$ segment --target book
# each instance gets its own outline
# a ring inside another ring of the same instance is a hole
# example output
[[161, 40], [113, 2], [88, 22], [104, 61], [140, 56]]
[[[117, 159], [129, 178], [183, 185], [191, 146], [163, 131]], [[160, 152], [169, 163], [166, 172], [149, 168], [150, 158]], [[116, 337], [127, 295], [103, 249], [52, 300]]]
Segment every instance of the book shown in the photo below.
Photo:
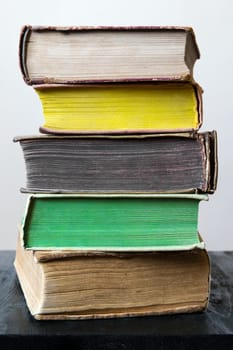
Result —
[[17, 137], [13, 140], [20, 142], [25, 160], [27, 180], [26, 187], [22, 189], [23, 192], [40, 193], [136, 193], [176, 193], [195, 192], [212, 193], [216, 190], [217, 174], [217, 140], [216, 131], [202, 133], [188, 134], [159, 135], [103, 136], [60, 136], [44, 135]]
[[23, 27], [20, 38], [19, 54], [20, 60], [20, 66], [26, 83], [33, 85], [40, 84], [72, 84], [90, 82], [134, 81], [171, 80], [191, 80], [193, 75], [193, 67], [200, 54], [192, 28], [186, 27], [76, 27], [37, 27], [28, 25]]
[[184, 250], [192, 249], [196, 247], [203, 248], [203, 242], [200, 243], [198, 232], [198, 209], [200, 201], [209, 199], [207, 195], [188, 194], [176, 195], [169, 194], [153, 195], [120, 195], [62, 194], [35, 194], [29, 195], [21, 228], [21, 237], [23, 246], [27, 249], [39, 250], [54, 249], [68, 249], [116, 251]]
[[162, 83], [139, 83], [117, 84], [68, 85], [64, 86], [46, 85], [39, 85], [34, 87], [40, 99], [43, 110], [44, 124], [39, 128], [42, 133], [72, 134], [119, 133], [141, 133], [185, 131], [194, 131], [199, 129], [202, 123], [202, 89], [196, 84], [184, 83], [164, 82]]
[[209, 199], [207, 194], [215, 192], [217, 179], [217, 145], [216, 132], [198, 133], [202, 120], [202, 90], [193, 77], [194, 63], [200, 56], [193, 29], [184, 27], [40, 27], [25, 26], [21, 34], [19, 51], [21, 72], [26, 83], [33, 86], [41, 102], [45, 122], [40, 128], [41, 133], [54, 134], [16, 138], [22, 146], [27, 173], [27, 182], [23, 192], [32, 193], [28, 198], [21, 226], [15, 261], [15, 268], [30, 312], [36, 319], [47, 320], [137, 316], [202, 311], [207, 307], [209, 293], [210, 265], [204, 243], [198, 232], [198, 215], [200, 201]]
[[60, 319], [73, 320], [78, 319], [135, 316], [142, 316], [171, 313], [185, 313], [205, 310], [208, 303], [209, 293], [209, 277], [210, 269], [208, 256], [206, 250], [196, 249], [190, 251], [168, 252], [147, 252], [142, 253], [110, 252], [60, 251], [41, 251], [25, 250], [19, 243], [16, 252], [15, 267], [27, 304], [32, 315], [38, 320], [56, 320]]

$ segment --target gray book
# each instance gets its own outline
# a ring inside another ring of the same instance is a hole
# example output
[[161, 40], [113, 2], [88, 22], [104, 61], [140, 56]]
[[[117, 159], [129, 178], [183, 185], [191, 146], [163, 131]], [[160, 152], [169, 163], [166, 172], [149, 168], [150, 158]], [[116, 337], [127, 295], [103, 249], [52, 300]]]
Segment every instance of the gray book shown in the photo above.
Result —
[[22, 188], [22, 192], [40, 193], [153, 193], [212, 193], [216, 190], [217, 174], [217, 152], [216, 131], [203, 133], [187, 134], [172, 134], [120, 136], [56, 136], [48, 135], [17, 137], [13, 140], [19, 141], [23, 151], [25, 161], [27, 178], [26, 188]]

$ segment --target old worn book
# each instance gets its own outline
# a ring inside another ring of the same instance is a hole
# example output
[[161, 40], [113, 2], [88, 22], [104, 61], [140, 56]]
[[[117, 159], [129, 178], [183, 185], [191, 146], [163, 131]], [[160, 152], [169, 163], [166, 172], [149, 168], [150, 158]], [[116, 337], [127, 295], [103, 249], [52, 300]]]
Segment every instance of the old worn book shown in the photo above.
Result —
[[192, 79], [194, 63], [200, 56], [193, 30], [187, 27], [43, 27], [23, 26], [20, 42], [20, 65], [25, 81], [29, 84], [72, 84], [90, 82], [166, 80], [188, 80]]
[[198, 229], [198, 209], [200, 201], [209, 199], [207, 195], [184, 194], [180, 195], [165, 194], [157, 195], [100, 195], [83, 194], [65, 195], [34, 194], [29, 196], [21, 229], [21, 237], [23, 246], [27, 249], [41, 250], [46, 249], [68, 249], [118, 251], [183, 250], [193, 249], [195, 247], [203, 248], [203, 242], [199, 242]]
[[154, 83], [150, 84], [144, 83], [116, 84], [68, 85], [64, 86], [44, 85], [35, 86], [35, 89], [39, 96], [43, 109], [43, 114], [45, 122], [40, 129], [41, 132], [48, 133], [64, 133], [68, 134], [77, 133], [91, 134], [100, 133], [139, 133], [189, 131], [197, 130], [201, 126], [202, 120], [202, 106], [201, 89], [197, 84], [169, 82], [171, 83]]
[[107, 136], [60, 136], [44, 135], [17, 137], [13, 140], [20, 142], [25, 160], [27, 179], [26, 188], [22, 188], [23, 192], [65, 193], [69, 192], [80, 193], [165, 193], [203, 192], [212, 193], [216, 190], [217, 174], [217, 150], [216, 131], [189, 135], [180, 134], [166, 135], [162, 134], [158, 135]]
[[15, 265], [18, 276], [27, 304], [32, 315], [38, 320], [78, 319], [153, 315], [160, 314], [193, 312], [205, 310], [208, 302], [209, 292], [209, 275], [210, 271], [208, 255], [205, 250], [195, 249], [190, 251], [166, 252], [127, 253], [70, 251], [26, 251], [19, 243], [16, 254]]

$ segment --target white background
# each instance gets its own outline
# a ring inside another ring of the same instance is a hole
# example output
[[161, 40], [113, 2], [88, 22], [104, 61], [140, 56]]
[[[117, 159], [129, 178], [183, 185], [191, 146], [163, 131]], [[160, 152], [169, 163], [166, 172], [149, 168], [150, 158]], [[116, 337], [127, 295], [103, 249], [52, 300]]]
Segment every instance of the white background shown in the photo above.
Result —
[[233, 78], [233, 18], [233, 0], [203, 0], [151, 1], [103, 0], [96, 1], [84, 0], [80, 1], [76, 0], [37, 0], [9, 0], [1, 3], [0, 16], [1, 35], [0, 68], [1, 144], [0, 150], [1, 166], [0, 170], [1, 184], [1, 216], [0, 249], [14, 249], [18, 231], [18, 226], [22, 216], [27, 195], [20, 194], [19, 188], [25, 184], [25, 171], [20, 146], [12, 143], [12, 138], [17, 135], [38, 134], [38, 128], [43, 122], [41, 105], [33, 89], [25, 84], [20, 73], [18, 63], [18, 42], [20, 30], [24, 24], [41, 25], [173, 25], [192, 26], [195, 31], [197, 40], [201, 53], [201, 59], [196, 63], [194, 73], [195, 78], [204, 89], [204, 122], [201, 131], [216, 129], [218, 133], [219, 145], [219, 177], [217, 193], [210, 197], [209, 202], [203, 202], [200, 206], [199, 229], [206, 242], [208, 250], [233, 250], [232, 172], [233, 168], [232, 146], [233, 90], [232, 86]]

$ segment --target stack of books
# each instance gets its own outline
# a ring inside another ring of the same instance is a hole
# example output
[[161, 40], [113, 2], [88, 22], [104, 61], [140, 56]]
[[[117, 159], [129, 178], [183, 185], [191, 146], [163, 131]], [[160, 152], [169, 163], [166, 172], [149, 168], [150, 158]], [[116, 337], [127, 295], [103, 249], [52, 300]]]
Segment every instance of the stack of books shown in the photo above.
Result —
[[198, 209], [200, 201], [208, 199], [208, 194], [215, 192], [217, 179], [217, 151], [216, 132], [198, 132], [202, 122], [202, 90], [193, 78], [193, 65], [199, 57], [199, 52], [192, 28], [179, 27], [38, 27], [24, 26], [20, 41], [20, 64], [25, 82], [33, 86], [41, 101], [45, 122], [40, 128], [41, 134], [14, 138], [22, 147], [26, 166], [27, 182], [22, 192], [29, 193], [24, 217], [22, 221], [15, 262], [16, 271], [30, 311], [36, 319], [72, 319], [150, 315], [168, 313], [191, 312], [204, 310], [208, 304], [210, 271], [208, 255], [203, 241], [198, 232]]

